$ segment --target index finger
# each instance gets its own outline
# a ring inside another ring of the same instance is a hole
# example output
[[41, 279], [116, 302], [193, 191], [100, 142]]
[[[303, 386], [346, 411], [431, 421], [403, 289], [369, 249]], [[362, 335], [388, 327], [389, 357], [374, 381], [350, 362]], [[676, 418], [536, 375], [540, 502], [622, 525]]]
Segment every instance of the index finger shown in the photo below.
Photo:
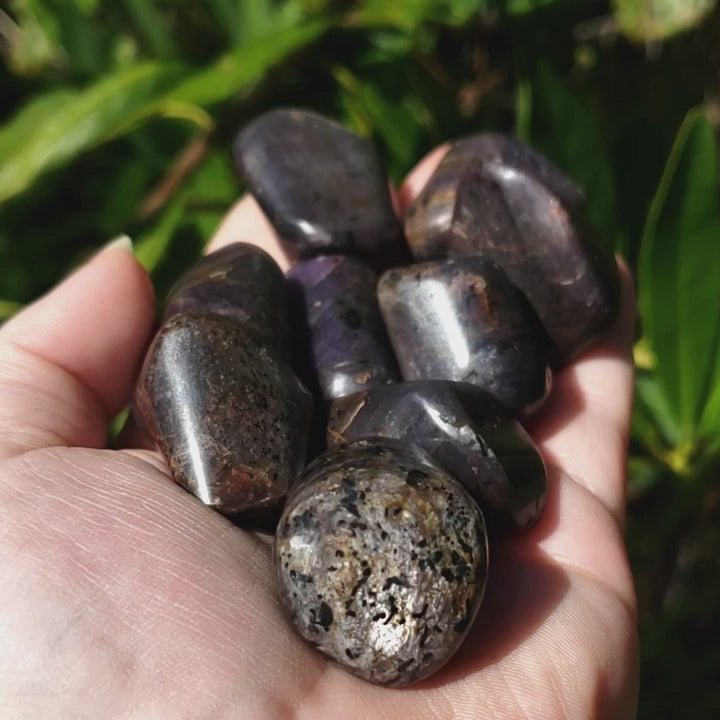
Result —
[[220, 224], [207, 246], [205, 252], [210, 253], [235, 242], [243, 242], [255, 245], [269, 253], [285, 273], [292, 264], [280, 241], [278, 235], [254, 198], [248, 193], [240, 198], [232, 207]]

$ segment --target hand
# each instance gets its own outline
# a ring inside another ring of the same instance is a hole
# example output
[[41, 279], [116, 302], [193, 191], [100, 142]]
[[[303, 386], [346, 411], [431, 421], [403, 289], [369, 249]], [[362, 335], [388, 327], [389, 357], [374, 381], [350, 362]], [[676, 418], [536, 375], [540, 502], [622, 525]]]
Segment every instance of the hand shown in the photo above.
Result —
[[[491, 568], [484, 606], [462, 649], [441, 672], [418, 685], [400, 690], [375, 687], [353, 677], [306, 646], [289, 626], [276, 599], [269, 543], [237, 528], [174, 484], [160, 456], [149, 449], [107, 450], [107, 422], [128, 402], [153, 320], [153, 296], [149, 279], [128, 251], [115, 246], [97, 255], [60, 286], [0, 328], [0, 715], [9, 720], [137, 718], [143, 720], [197, 718], [257, 720], [514, 718], [546, 720], [635, 717], [638, 678], [635, 594], [623, 540], [626, 453], [633, 383], [630, 351], [634, 313], [631, 288], [626, 271], [620, 320], [597, 345], [556, 376], [551, 398], [529, 428], [549, 466], [548, 506], [540, 523], [531, 533], [491, 545]], [[211, 248], [236, 240], [255, 241], [284, 262], [277, 240], [253, 201], [246, 197], [230, 212]], [[418, 166], [400, 192], [399, 204], [405, 207], [439, 161], [440, 149]]]

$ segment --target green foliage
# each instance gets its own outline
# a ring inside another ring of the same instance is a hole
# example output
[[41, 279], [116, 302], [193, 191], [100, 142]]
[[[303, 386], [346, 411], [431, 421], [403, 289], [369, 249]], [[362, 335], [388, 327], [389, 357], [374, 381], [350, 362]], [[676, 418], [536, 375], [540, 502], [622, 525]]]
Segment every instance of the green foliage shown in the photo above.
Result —
[[0, 132], [0, 203], [25, 190], [43, 173], [68, 162], [76, 155], [106, 140], [122, 131], [178, 75], [177, 68], [148, 63], [133, 65], [114, 74], [83, 91], [53, 91], [32, 101]]
[[654, 354], [655, 370], [659, 386], [664, 395], [676, 433], [671, 440], [680, 446], [697, 442], [701, 431], [720, 433], [720, 415], [717, 404], [720, 391], [720, 274], [707, 271], [720, 265], [720, 186], [718, 182], [718, 161], [712, 129], [703, 113], [692, 110], [680, 130], [647, 219], [639, 265], [639, 300], [646, 338]]
[[712, 0], [330, 0], [120, 0], [12, 0], [0, 14], [1, 47], [6, 61], [0, 75], [0, 322], [47, 289], [101, 243], [128, 232], [161, 297], [175, 277], [195, 259], [240, 191], [227, 152], [234, 133], [252, 116], [278, 105], [309, 107], [337, 117], [378, 144], [396, 184], [424, 153], [445, 140], [483, 130], [512, 131], [544, 152], [584, 187], [590, 224], [601, 241], [624, 254], [638, 281], [640, 332], [635, 352], [638, 370], [630, 465], [628, 540], [640, 602], [643, 665], [640, 718], [720, 717], [720, 696], [710, 688], [719, 655], [711, 640], [720, 633], [712, 587], [720, 586], [717, 478], [720, 468], [720, 224], [717, 134], [720, 100], [720, 12]]
[[615, 183], [608, 150], [598, 118], [567, 84], [565, 80], [547, 62], [539, 62], [531, 84], [533, 100], [532, 105], [533, 120], [530, 130], [530, 142], [549, 156], [584, 188], [587, 196], [588, 218], [601, 233], [603, 242], [612, 249], [616, 246], [616, 222]]
[[630, 38], [639, 41], [659, 40], [696, 25], [715, 5], [715, 0], [615, 0], [616, 15], [619, 26]]

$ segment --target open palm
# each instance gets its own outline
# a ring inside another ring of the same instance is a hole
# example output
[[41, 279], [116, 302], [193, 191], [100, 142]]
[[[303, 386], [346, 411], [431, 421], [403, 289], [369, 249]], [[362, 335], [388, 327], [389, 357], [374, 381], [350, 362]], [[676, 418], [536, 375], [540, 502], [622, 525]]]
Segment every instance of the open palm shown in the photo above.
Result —
[[[275, 596], [270, 543], [237, 528], [173, 484], [161, 458], [150, 449], [105, 450], [107, 421], [127, 402], [152, 325], [153, 299], [149, 278], [128, 252], [117, 246], [99, 255], [0, 330], [0, 717], [16, 720], [105, 718], [248, 720], [340, 719], [397, 720], [500, 718], [549, 720], [634, 717], [637, 691], [636, 602], [623, 540], [626, 449], [632, 390], [632, 293], [626, 278], [621, 318], [600, 343], [556, 376], [551, 398], [529, 428], [550, 467], [547, 509], [539, 525], [529, 534], [492, 544], [488, 588], [480, 614], [460, 652], [436, 676], [402, 690], [374, 687], [345, 673], [305, 645], [291, 629]], [[246, 199], [232, 209], [212, 247], [236, 240], [259, 243], [283, 261], [275, 238], [252, 200]], [[406, 205], [440, 158], [436, 151], [414, 171], [399, 196]]]

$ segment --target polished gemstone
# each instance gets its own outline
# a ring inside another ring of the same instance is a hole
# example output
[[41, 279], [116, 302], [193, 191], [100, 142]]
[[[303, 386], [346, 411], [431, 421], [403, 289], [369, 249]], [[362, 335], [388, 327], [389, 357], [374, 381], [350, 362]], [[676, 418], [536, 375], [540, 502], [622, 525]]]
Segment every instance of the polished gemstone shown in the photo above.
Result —
[[310, 465], [292, 491], [277, 528], [275, 558], [281, 596], [299, 633], [310, 643], [355, 674], [377, 684], [400, 686], [421, 680], [439, 669], [455, 653], [476, 616], [484, 592], [488, 563], [486, 530], [480, 510], [460, 484], [435, 466], [420, 450], [393, 440], [375, 439], [333, 449]]
[[169, 292], [164, 315], [164, 321], [177, 313], [188, 311], [210, 312], [230, 316], [242, 322], [244, 330], [259, 344], [283, 353], [287, 352], [288, 335], [284, 276], [277, 264], [268, 254], [256, 246], [245, 243], [233, 243], [203, 258], [192, 266], [178, 279]]
[[544, 347], [545, 339], [536, 317], [526, 301], [497, 266], [476, 256], [471, 256], [390, 270], [381, 277], [378, 289], [380, 306], [404, 380], [431, 379], [465, 381], [479, 386], [508, 408], [514, 410], [536, 407], [545, 397], [549, 388], [550, 376]]
[[337, 398], [379, 385], [399, 381], [399, 374], [379, 310], [376, 295], [377, 275], [363, 260], [349, 256], [333, 255], [317, 257], [296, 265], [288, 274], [288, 285], [293, 332], [298, 349], [304, 359], [303, 365], [311, 377], [309, 384], [318, 387], [325, 399]]
[[408, 212], [405, 223], [408, 242], [417, 260], [427, 260], [466, 255], [479, 255], [498, 264], [529, 300], [554, 345], [554, 362], [561, 363], [575, 355], [612, 321], [618, 309], [619, 287], [616, 262], [593, 239], [583, 219], [581, 192], [547, 161], [515, 141], [492, 135], [461, 140], [452, 146]]
[[329, 446], [379, 436], [415, 443], [436, 462], [462, 483], [482, 508], [491, 529], [496, 532], [524, 530], [536, 523], [544, 507], [546, 495], [546, 474], [542, 459], [524, 429], [491, 399], [472, 385], [442, 381], [416, 381], [377, 388], [332, 402], [327, 438]]
[[238, 134], [233, 147], [233, 159], [240, 174], [276, 229], [291, 256], [305, 258], [318, 254], [332, 252], [393, 258], [403, 249], [401, 227], [393, 209], [386, 173], [378, 153], [370, 141], [352, 133], [333, 121], [311, 112], [291, 109], [278, 109], [262, 115], [253, 121]]
[[185, 312], [172, 316], [162, 327], [148, 351], [136, 390], [136, 408], [158, 447], [164, 455], [177, 482], [207, 504], [226, 514], [260, 510], [282, 502], [288, 487], [302, 469], [312, 402], [309, 394], [286, 363], [273, 351], [257, 344], [246, 332], [243, 324], [232, 317], [207, 313]]

